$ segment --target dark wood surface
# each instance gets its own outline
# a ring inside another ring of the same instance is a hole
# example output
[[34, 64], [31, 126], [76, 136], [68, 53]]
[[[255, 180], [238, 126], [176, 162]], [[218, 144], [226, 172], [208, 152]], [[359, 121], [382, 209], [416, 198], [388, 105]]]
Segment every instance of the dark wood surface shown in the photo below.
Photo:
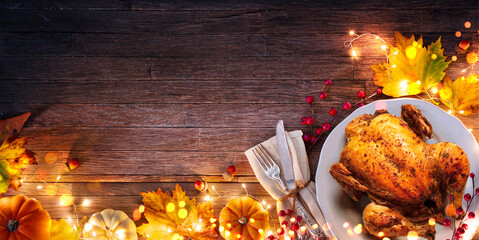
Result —
[[[340, 108], [344, 101], [356, 102], [356, 91], [363, 90], [370, 94], [375, 91], [370, 65], [383, 61], [371, 39], [358, 42], [362, 54], [355, 65], [343, 43], [350, 38], [348, 33], [352, 28], [359, 33], [374, 32], [393, 44], [394, 31], [424, 36], [426, 42], [431, 42], [442, 36], [446, 56], [454, 55], [454, 46], [463, 38], [456, 38], [453, 32], [462, 31], [464, 38], [472, 40], [474, 48], [478, 42], [479, 6], [478, 1], [366, 1], [249, 1], [196, 1], [96, 0], [74, 1], [32, 0], [14, 1], [0, 1], [0, 112], [3, 119], [28, 111], [33, 113], [21, 135], [34, 137], [27, 146], [36, 153], [40, 164], [26, 169], [24, 185], [19, 192], [39, 199], [54, 218], [72, 217], [73, 209], [58, 206], [58, 196], [48, 196], [36, 186], [44, 184], [36, 178], [39, 168], [47, 171], [47, 182], [55, 182], [58, 175], [63, 174], [56, 186], [74, 194], [76, 203], [91, 198], [92, 206], [78, 208], [80, 216], [87, 216], [106, 208], [121, 209], [130, 215], [141, 202], [140, 192], [158, 189], [172, 190], [177, 182], [191, 195], [202, 200], [204, 195], [194, 189], [193, 182], [202, 179], [214, 184], [218, 192], [226, 196], [213, 203], [217, 214], [231, 197], [244, 194], [240, 182], [246, 182], [249, 193], [274, 205], [274, 201], [258, 183], [243, 153], [247, 149], [275, 134], [274, 127], [277, 120], [283, 119], [288, 130], [300, 129], [308, 131], [298, 120], [311, 110], [304, 100], [307, 95], [317, 96], [326, 78], [334, 79], [327, 99], [321, 103], [316, 122], [321, 123], [328, 120], [327, 110], [331, 105]], [[310, 155], [311, 172], [314, 176], [322, 143], [328, 137], [326, 132]], [[447, 74], [455, 78], [467, 65], [462, 55], [450, 67]], [[63, 163], [70, 158], [80, 158], [81, 166], [71, 173], [64, 173]], [[477, 115], [459, 118], [479, 137]], [[232, 182], [225, 182], [221, 174], [230, 165], [237, 166], [237, 174]], [[44, 159], [54, 156], [60, 160], [53, 164], [46, 164]], [[270, 213], [273, 223], [277, 227], [276, 214], [273, 208]], [[463, 28], [465, 20], [473, 23], [470, 29]], [[335, 123], [345, 117], [345, 112]]]

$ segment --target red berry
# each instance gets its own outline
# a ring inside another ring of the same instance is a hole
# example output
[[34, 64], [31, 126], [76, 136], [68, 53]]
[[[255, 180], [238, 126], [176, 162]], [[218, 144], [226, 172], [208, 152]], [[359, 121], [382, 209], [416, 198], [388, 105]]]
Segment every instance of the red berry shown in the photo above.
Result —
[[327, 97], [327, 93], [323, 91], [321, 92], [320, 92], [319, 96], [321, 99], [325, 99]]
[[281, 222], [281, 226], [288, 226], [289, 225], [288, 221], [285, 220]]
[[365, 92], [363, 91], [358, 91], [357, 93], [357, 97], [361, 99], [365, 97]]
[[447, 227], [450, 226], [451, 222], [450, 219], [446, 218], [443, 220], [443, 225]]
[[293, 223], [291, 227], [291, 230], [296, 231], [300, 230], [299, 229], [299, 224], [297, 223]]
[[364, 104], [365, 103], [362, 102], [358, 103], [358, 108], [361, 107], [365, 106], [364, 105]]
[[326, 79], [325, 81], [325, 85], [329, 86], [330, 84], [331, 86], [332, 80], [330, 79]]
[[477, 193], [475, 194], [479, 194], [479, 188], [476, 188], [475, 192]]
[[464, 225], [463, 223], [461, 227], [465, 230], [469, 229], [468, 228], [468, 226], [465, 222]]
[[329, 111], [329, 113], [331, 116], [335, 116], [337, 114], [337, 110], [333, 107], [331, 107]]
[[278, 214], [279, 217], [285, 217], [286, 216], [286, 212], [284, 210], [280, 210]]
[[469, 212], [468, 217], [470, 219], [474, 219], [475, 217], [475, 213], [473, 212]]
[[380, 95], [381, 93], [382, 95], [382, 89], [378, 88], [376, 91], [376, 93]]
[[323, 123], [322, 127], [324, 131], [326, 131], [330, 129], [330, 124], [328, 123]]
[[457, 229], [457, 233], [462, 234], [466, 233], [465, 232], [465, 231], [462, 227], [458, 227]]
[[309, 125], [313, 125], [314, 121], [314, 118], [312, 117], [308, 117], [306, 120], [306, 124]]
[[305, 125], [307, 124], [306, 119], [307, 121], [307, 117], [303, 117], [301, 118], [301, 122], [304, 126]]
[[321, 135], [323, 131], [323, 129], [321, 128], [317, 128], [315, 132], [316, 132], [317, 135]]
[[453, 195], [451, 193], [449, 196], [449, 200], [452, 201], [453, 199]]
[[349, 102], [345, 102], [343, 105], [343, 107], [345, 110], [349, 110], [351, 108], [351, 104]]
[[456, 210], [457, 215], [460, 215], [464, 213], [464, 211], [462, 207], [458, 207]]
[[306, 98], [306, 102], [311, 104], [314, 100], [314, 97], [312, 96], [307, 96]]
[[276, 232], [278, 236], [280, 236], [284, 234], [285, 232], [285, 230], [281, 227], [277, 229]]
[[471, 195], [468, 193], [464, 195], [464, 199], [467, 201], [470, 201], [471, 199]]
[[266, 238], [269, 240], [275, 240], [276, 238], [272, 235], [271, 235]]
[[76, 169], [79, 165], [79, 163], [80, 163], [78, 159], [75, 158], [68, 161], [68, 166], [70, 170], [72, 170]]
[[287, 215], [292, 215], [293, 214], [293, 210], [292, 209], [288, 209], [286, 212]]
[[308, 134], [307, 133], [303, 134], [303, 139], [305, 142], [309, 142], [311, 138], [312, 137]]
[[310, 143], [314, 144], [316, 142], [317, 138], [316, 136], [311, 136]]
[[471, 178], [474, 178], [475, 177], [475, 173], [473, 172], [471, 172], [470, 175]]
[[235, 175], [236, 171], [236, 167], [233, 165], [229, 166], [226, 170], [228, 172], [232, 175]]
[[302, 221], [302, 217], [299, 215], [295, 217], [296, 221], [296, 222], [300, 223]]
[[197, 191], [201, 191], [205, 190], [205, 182], [203, 181], [196, 181], [194, 184], [195, 189], [199, 190]]

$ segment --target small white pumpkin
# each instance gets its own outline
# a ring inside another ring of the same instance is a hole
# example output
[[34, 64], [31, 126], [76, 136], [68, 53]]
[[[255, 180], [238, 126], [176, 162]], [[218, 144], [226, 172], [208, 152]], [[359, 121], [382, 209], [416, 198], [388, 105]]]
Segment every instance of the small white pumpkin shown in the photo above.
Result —
[[83, 232], [83, 239], [110, 240], [137, 240], [138, 236], [136, 232], [136, 226], [134, 222], [122, 211], [110, 209], [106, 209], [101, 212], [93, 214], [85, 225]]

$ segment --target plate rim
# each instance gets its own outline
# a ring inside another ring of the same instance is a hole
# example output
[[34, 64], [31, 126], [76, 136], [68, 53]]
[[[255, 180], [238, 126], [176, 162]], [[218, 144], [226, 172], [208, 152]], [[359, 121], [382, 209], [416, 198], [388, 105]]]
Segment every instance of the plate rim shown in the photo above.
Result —
[[[331, 221], [327, 221], [330, 217], [323, 214], [324, 204], [321, 203], [320, 199], [320, 195], [319, 182], [317, 179], [319, 179], [320, 169], [324, 164], [322, 164], [321, 157], [326, 150], [324, 146], [326, 146], [329, 141], [333, 141], [333, 137], [337, 131], [340, 131], [338, 127], [340, 127], [350, 122], [353, 118], [357, 117], [355, 113], [363, 111], [366, 107], [370, 107], [380, 102], [405, 102], [405, 104], [411, 104], [418, 103], [425, 104], [437, 111], [438, 109], [441, 114], [450, 117], [454, 121], [461, 127], [467, 130], [468, 129], [457, 117], [450, 114], [445, 111], [432, 103], [422, 100], [414, 98], [406, 97], [405, 98], [387, 99], [382, 99], [374, 101], [362, 107], [356, 109], [352, 112], [339, 123], [335, 127], [328, 136], [325, 141], [322, 148], [319, 156], [318, 163], [315, 176], [316, 183], [315, 184], [316, 196], [316, 200], [322, 212], [323, 217], [327, 224]], [[469, 138], [478, 146], [477, 142], [473, 134], [469, 130], [467, 135], [463, 136], [465, 138]], [[329, 228], [329, 233], [337, 239], [341, 239], [334, 232], [332, 228]], [[475, 153], [479, 152], [477, 148]]]

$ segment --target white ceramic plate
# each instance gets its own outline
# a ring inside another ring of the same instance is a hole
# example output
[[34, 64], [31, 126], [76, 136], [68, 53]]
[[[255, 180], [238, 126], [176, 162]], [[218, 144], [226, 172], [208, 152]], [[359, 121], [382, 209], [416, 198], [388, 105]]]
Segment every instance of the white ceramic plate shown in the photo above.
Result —
[[[316, 185], [317, 199], [333, 235], [340, 240], [352, 239], [353, 228], [358, 224], [362, 224], [362, 212], [365, 207], [370, 201], [367, 197], [363, 197], [360, 202], [355, 202], [342, 190], [337, 182], [333, 179], [329, 173], [330, 166], [339, 161], [340, 154], [346, 143], [345, 130], [345, 126], [356, 117], [367, 113], [374, 114], [375, 110], [382, 109], [386, 109], [393, 115], [399, 116], [401, 111], [401, 106], [407, 104], [412, 104], [421, 111], [431, 124], [433, 128], [433, 138], [427, 141], [429, 143], [434, 143], [443, 141], [452, 142], [460, 146], [466, 153], [470, 162], [470, 169], [479, 176], [479, 147], [474, 137], [457, 117], [452, 116], [433, 104], [420, 100], [408, 98], [401, 99], [382, 100], [371, 103], [356, 110], [340, 123], [330, 134], [323, 145], [316, 174]], [[471, 209], [476, 212], [476, 217], [475, 221], [468, 221], [469, 231], [466, 231], [465, 237], [474, 233], [474, 229], [479, 226], [478, 199], [474, 199]], [[436, 227], [436, 239], [444, 239], [451, 238], [452, 232], [450, 228], [446, 228], [438, 224]], [[377, 239], [368, 234], [364, 227], [362, 233], [358, 235], [354, 234], [354, 239]], [[466, 188], [465, 193], [473, 193], [471, 178], [469, 179]], [[478, 179], [476, 178], [476, 183], [479, 183]]]

